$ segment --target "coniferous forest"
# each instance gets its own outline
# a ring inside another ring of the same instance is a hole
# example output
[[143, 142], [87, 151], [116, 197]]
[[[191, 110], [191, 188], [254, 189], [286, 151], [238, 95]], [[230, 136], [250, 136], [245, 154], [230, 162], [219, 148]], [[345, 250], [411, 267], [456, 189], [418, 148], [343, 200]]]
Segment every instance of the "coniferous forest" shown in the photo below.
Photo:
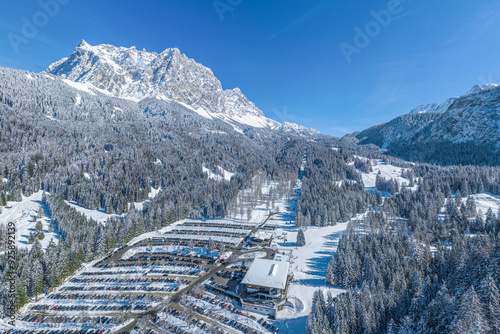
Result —
[[[30, 250], [18, 249], [15, 270], [17, 275], [16, 308], [59, 285], [85, 263], [103, 256], [143, 233], [157, 230], [187, 217], [196, 218], [224, 217], [229, 211], [237, 210], [235, 199], [240, 191], [247, 188], [257, 175], [281, 183], [289, 191], [298, 176], [302, 182], [294, 223], [301, 230], [300, 245], [305, 245], [304, 230], [311, 226], [331, 226], [364, 214], [362, 219], [354, 220], [343, 235], [328, 267], [326, 284], [346, 290], [335, 298], [316, 291], [311, 314], [307, 321], [307, 333], [498, 333], [500, 326], [500, 212], [479, 212], [471, 195], [482, 193], [500, 194], [500, 167], [462, 165], [450, 155], [442, 166], [423, 161], [412, 163], [387, 155], [374, 145], [358, 145], [349, 138], [336, 138], [320, 135], [314, 138], [292, 133], [247, 127], [241, 132], [221, 120], [203, 118], [181, 104], [146, 98], [138, 103], [103, 95], [81, 94], [80, 100], [75, 100], [75, 89], [43, 73], [30, 78], [25, 72], [0, 69], [0, 181], [0, 203], [3, 207], [10, 201], [17, 201], [43, 190], [42, 202], [60, 238], [58, 243], [51, 242], [44, 251], [37, 237]], [[371, 173], [375, 159], [403, 169], [401, 177], [409, 181], [407, 186], [377, 174], [374, 190], [366, 190], [361, 173]], [[1, 316], [7, 313], [8, 256], [0, 253], [0, 281]], [[81, 214], [67, 202], [73, 202], [83, 207], [117, 215], [103, 224]], [[216, 171], [221, 169], [235, 173], [230, 179], [222, 182], [207, 175], [203, 168]], [[131, 204], [146, 201], [151, 188], [162, 189], [151, 202], [139, 210]], [[7, 244], [7, 225], [1, 225], [0, 243]], [[306, 153], [307, 161], [301, 173], [300, 166]]]
[[336, 257], [331, 259], [327, 274], [328, 285], [344, 287], [347, 292], [334, 298], [316, 292], [313, 312], [309, 316], [307, 329], [309, 333], [498, 333], [500, 326], [500, 295], [499, 291], [500, 275], [500, 212], [478, 212], [471, 194], [485, 191], [498, 194], [499, 167], [441, 167], [425, 165], [417, 165], [410, 176], [422, 180], [416, 192], [405, 190], [385, 199], [383, 206], [373, 206], [362, 224], [351, 224], [341, 239]]

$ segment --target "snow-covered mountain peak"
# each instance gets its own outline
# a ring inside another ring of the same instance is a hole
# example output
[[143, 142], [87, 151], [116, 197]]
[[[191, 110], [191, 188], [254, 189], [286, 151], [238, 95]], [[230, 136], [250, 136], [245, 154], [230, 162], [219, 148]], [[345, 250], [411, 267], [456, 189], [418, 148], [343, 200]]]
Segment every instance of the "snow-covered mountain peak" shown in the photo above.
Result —
[[[49, 66], [45, 72], [77, 82], [91, 84], [97, 88], [105, 90], [118, 97], [137, 99], [162, 96], [185, 103], [196, 108], [201, 107], [213, 112], [220, 112], [224, 109], [218, 96], [224, 92], [220, 83], [209, 69], [187, 57], [176, 48], [166, 49], [159, 54], [155, 52], [139, 51], [134, 47], [128, 48], [105, 44], [93, 46], [82, 40], [70, 56]], [[255, 107], [249, 106], [249, 111], [257, 112]]]
[[91, 47], [83, 38], [78, 45], [77, 47], [83, 48], [90, 47]]
[[495, 84], [491, 83], [493, 84], [477, 84], [472, 87], [467, 94], [471, 94], [487, 90], [499, 87], [500, 85], [500, 84]]
[[[414, 108], [410, 112], [410, 114], [418, 114], [431, 112], [442, 113], [446, 112], [451, 105], [457, 100], [459, 99], [458, 95], [457, 97], [453, 97], [448, 99], [444, 102], [440, 104], [436, 103], [431, 103], [420, 105]], [[462, 96], [468, 96], [466, 95], [474, 94], [489, 90], [500, 87], [500, 84], [476, 84], [465, 94]]]
[[[78, 83], [106, 92], [116, 97], [137, 101], [147, 98], [154, 98], [182, 103], [203, 117], [222, 120], [231, 124], [241, 131], [241, 125], [259, 128], [286, 129], [279, 123], [266, 117], [238, 88], [224, 90], [220, 82], [210, 69], [183, 54], [176, 48], [169, 48], [159, 53], [143, 50], [139, 51], [135, 47], [127, 48], [104, 44], [93, 46], [82, 40], [70, 56], [50, 65], [45, 72]], [[296, 125], [302, 133], [307, 133], [309, 129]]]

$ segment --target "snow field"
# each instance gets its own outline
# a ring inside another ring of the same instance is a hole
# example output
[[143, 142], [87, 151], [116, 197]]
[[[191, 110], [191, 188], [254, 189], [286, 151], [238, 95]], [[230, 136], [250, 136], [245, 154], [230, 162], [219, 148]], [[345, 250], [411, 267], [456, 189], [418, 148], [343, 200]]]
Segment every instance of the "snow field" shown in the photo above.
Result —
[[267, 254], [266, 252], [253, 252], [249, 253], [243, 254], [238, 257], [238, 260], [248, 260], [252, 259], [261, 258], [265, 257]]
[[[108, 219], [113, 218], [121, 218], [122, 216], [115, 214], [109, 214], [105, 213], [103, 209], [94, 210], [88, 209], [78, 205], [77, 203], [70, 201], [64, 201], [68, 204], [74, 208], [79, 212], [85, 215], [88, 219], [92, 219], [102, 224], [106, 223]], [[145, 206], [149, 204], [163, 189], [161, 188], [156, 189], [152, 187], [148, 195], [148, 200], [141, 202], [130, 203], [129, 206], [134, 205], [135, 209], [139, 211], [143, 210]], [[91, 178], [91, 176], [84, 172], [85, 178]]]
[[[477, 211], [481, 210], [482, 214], [485, 219], [487, 211], [491, 208], [494, 214], [497, 214], [500, 207], [500, 195], [497, 195], [489, 193], [482, 193], [478, 194], [471, 195], [475, 202]], [[462, 200], [465, 205], [467, 198], [463, 198]]]
[[[135, 202], [133, 203], [135, 208], [136, 210], [141, 211], [143, 210], [145, 206], [151, 203], [151, 200], [155, 198], [155, 197], [164, 189], [160, 187], [157, 189], [150, 187], [151, 188], [149, 194], [148, 192], [148, 197], [149, 199], [142, 202]], [[155, 163], [156, 164], [162, 164], [161, 160], [158, 159]], [[128, 205], [132, 206], [132, 203]]]
[[410, 181], [400, 176], [404, 168], [397, 167], [392, 165], [387, 165], [381, 160], [371, 160], [376, 164], [372, 166], [373, 171], [369, 173], [362, 173], [362, 178], [365, 188], [375, 188], [376, 184], [376, 177], [380, 171], [382, 177], [387, 180], [394, 179], [401, 185], [408, 185], [409, 182]]
[[37, 218], [37, 220], [42, 222], [42, 229], [45, 236], [43, 240], [39, 240], [44, 250], [46, 249], [52, 239], [56, 244], [60, 238], [54, 225], [54, 232], [49, 233], [49, 225], [53, 223], [46, 207], [42, 202], [42, 191], [39, 191], [28, 197], [22, 197], [22, 201], [18, 202], [8, 202], [7, 204], [13, 207], [9, 208], [3, 207], [0, 216], [0, 223], [6, 226], [10, 221], [16, 224], [16, 241], [19, 248], [31, 249], [32, 245], [28, 243], [29, 236], [30, 232], [35, 232], [36, 222], [33, 221], [33, 217], [37, 216], [39, 207], [41, 206], [43, 210], [43, 218]]
[[[474, 194], [470, 195], [474, 200], [477, 212], [481, 211], [483, 220], [484, 218], [485, 220], [487, 211], [491, 208], [494, 214], [497, 214], [500, 207], [500, 195], [492, 194], [493, 193], [483, 192], [485, 193]], [[445, 220], [446, 214], [446, 204], [450, 200], [455, 198], [455, 195], [453, 194], [452, 198], [446, 198], [445, 202], [445, 206], [442, 207], [438, 217]], [[467, 200], [469, 196], [464, 196], [462, 199], [462, 202], [465, 206]]]
[[204, 165], [202, 167], [203, 172], [207, 174], [209, 178], [218, 181], [222, 181], [224, 180], [229, 182], [234, 174], [234, 173], [228, 171], [219, 166], [216, 167], [216, 170], [211, 170]]
[[115, 218], [119, 218], [120, 216], [116, 214], [108, 214], [106, 213], [102, 210], [94, 210], [88, 209], [78, 205], [77, 203], [70, 201], [65, 201], [66, 203], [75, 209], [80, 213], [86, 216], [88, 220], [89, 219], [92, 219], [102, 224], [105, 224], [108, 219]]

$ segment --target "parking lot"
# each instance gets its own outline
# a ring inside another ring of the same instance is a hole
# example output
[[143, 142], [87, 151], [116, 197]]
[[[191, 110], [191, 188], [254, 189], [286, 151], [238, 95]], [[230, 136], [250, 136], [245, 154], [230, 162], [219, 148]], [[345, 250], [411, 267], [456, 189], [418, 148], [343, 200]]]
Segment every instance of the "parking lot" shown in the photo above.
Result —
[[[183, 309], [182, 302], [191, 307], [193, 301], [185, 300], [183, 296], [195, 287], [202, 287], [203, 282], [207, 279], [232, 277], [237, 275], [234, 268], [226, 268], [225, 264], [237, 259], [237, 257], [231, 258], [232, 253], [238, 255], [246, 237], [262, 226], [231, 220], [220, 220], [189, 220], [174, 226], [169, 230], [120, 248], [98, 261], [79, 270], [59, 287], [50, 292], [39, 301], [28, 305], [17, 321], [22, 323], [24, 328], [31, 328], [27, 333], [111, 333], [116, 326], [130, 319], [140, 319], [141, 315], [154, 311], [159, 322], [174, 333], [184, 333], [187, 325], [202, 331], [209, 328], [215, 333], [218, 329], [217, 323], [223, 321], [226, 330], [219, 333], [228, 332], [259, 333], [267, 331], [256, 323], [249, 326], [214, 312], [207, 315]], [[223, 251], [231, 252], [224, 256]]]

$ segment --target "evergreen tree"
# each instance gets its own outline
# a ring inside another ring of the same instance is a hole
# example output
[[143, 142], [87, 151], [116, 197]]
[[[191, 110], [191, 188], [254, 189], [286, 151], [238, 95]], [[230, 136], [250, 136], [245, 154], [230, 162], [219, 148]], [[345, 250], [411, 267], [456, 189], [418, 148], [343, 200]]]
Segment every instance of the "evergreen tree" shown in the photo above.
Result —
[[304, 246], [306, 243], [305, 235], [303, 229], [299, 229], [297, 235], [297, 240], [296, 242], [298, 246]]
[[485, 307], [485, 315], [488, 320], [490, 324], [490, 328], [500, 330], [500, 292], [497, 284], [491, 275], [488, 275], [481, 283], [480, 288], [478, 292], [482, 300]]
[[416, 333], [413, 328], [413, 323], [409, 316], [405, 316], [402, 321], [400, 328], [399, 326], [398, 334], [414, 334]]
[[208, 241], [208, 245], [207, 250], [208, 254], [212, 254], [215, 250], [216, 248], [214, 247], [216, 247], [215, 243], [211, 237], [210, 237]]
[[457, 309], [453, 327], [453, 333], [461, 334], [462, 333], [487, 333], [490, 331], [490, 327], [485, 317], [482, 305], [476, 292], [472, 284], [467, 291], [461, 296]]
[[39, 220], [38, 222], [37, 220], [35, 231], [36, 229], [36, 233], [38, 233], [42, 232], [43, 228], [42, 222]]
[[29, 244], [33, 244], [35, 240], [35, 234], [34, 236], [33, 232], [30, 232], [29, 236], [28, 241]]

